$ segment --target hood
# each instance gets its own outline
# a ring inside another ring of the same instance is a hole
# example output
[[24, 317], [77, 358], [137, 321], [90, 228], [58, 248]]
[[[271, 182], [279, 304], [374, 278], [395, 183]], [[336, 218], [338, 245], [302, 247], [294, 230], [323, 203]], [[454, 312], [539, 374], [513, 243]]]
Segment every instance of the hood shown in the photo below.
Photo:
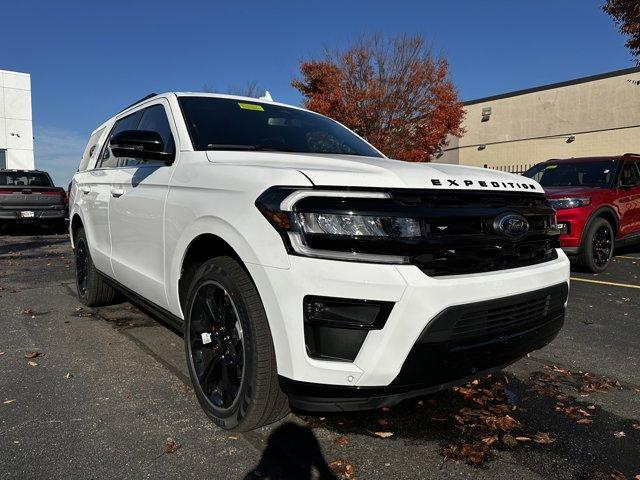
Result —
[[544, 192], [538, 183], [530, 179], [517, 175], [483, 168], [444, 164], [407, 162], [382, 158], [342, 155], [313, 154], [270, 152], [247, 152], [207, 151], [207, 157], [214, 163], [229, 163], [280, 169], [294, 169], [300, 171], [316, 186], [331, 186], [387, 188], [445, 189], [511, 191], [527, 191]]
[[571, 197], [588, 196], [596, 194], [603, 189], [585, 186], [558, 186], [556, 187], [544, 187], [545, 195], [549, 198], [564, 198]]

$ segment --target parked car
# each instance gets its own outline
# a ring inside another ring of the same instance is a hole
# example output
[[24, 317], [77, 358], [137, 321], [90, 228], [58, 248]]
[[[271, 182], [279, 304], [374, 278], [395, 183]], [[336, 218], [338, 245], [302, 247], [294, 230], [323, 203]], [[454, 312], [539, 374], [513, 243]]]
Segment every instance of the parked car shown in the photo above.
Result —
[[67, 196], [63, 188], [56, 187], [47, 172], [35, 170], [10, 170], [2, 169], [0, 173], [0, 226], [10, 227], [19, 223], [25, 223], [41, 225], [49, 227], [58, 233], [66, 232], [66, 220], [68, 212]]
[[576, 258], [583, 267], [592, 272], [597, 273], [604, 271], [613, 259], [614, 248], [635, 242], [640, 241], [640, 154], [626, 154], [621, 156], [576, 158], [560, 160], [554, 159], [536, 165], [523, 174], [537, 181], [542, 185], [551, 204], [557, 211], [561, 245], [566, 254]]
[[266, 100], [212, 94], [171, 93], [149, 97], [119, 113], [94, 131], [71, 187], [71, 228], [79, 298], [89, 307], [113, 302], [118, 290], [183, 331], [187, 364], [198, 401], [211, 419], [226, 429], [248, 430], [282, 418], [291, 406], [308, 411], [345, 411], [380, 407], [468, 380], [503, 367], [551, 341], [562, 327], [568, 291], [569, 262], [559, 247], [555, 215], [537, 182], [507, 173], [453, 165], [419, 164], [390, 160], [363, 139], [333, 120], [306, 110]]

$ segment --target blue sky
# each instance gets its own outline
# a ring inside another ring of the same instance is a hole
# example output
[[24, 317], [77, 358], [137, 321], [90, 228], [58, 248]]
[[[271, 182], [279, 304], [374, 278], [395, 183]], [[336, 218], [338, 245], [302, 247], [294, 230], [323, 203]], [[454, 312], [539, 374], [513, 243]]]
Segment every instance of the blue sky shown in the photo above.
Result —
[[275, 100], [298, 104], [301, 98], [289, 83], [297, 74], [300, 60], [320, 55], [324, 48], [344, 45], [362, 33], [380, 32], [387, 35], [422, 34], [433, 46], [435, 52], [444, 54], [450, 61], [452, 77], [463, 100], [634, 66], [615, 25], [600, 9], [603, 0], [459, 0], [455, 2], [437, 1], [294, 1], [196, 2], [134, 1], [123, 2], [35, 1], [24, 0], [3, 6], [2, 36], [5, 47], [0, 58], [0, 69], [23, 71], [32, 74], [32, 96], [37, 168], [50, 170], [59, 184], [65, 185], [73, 174], [90, 131], [127, 104], [149, 93], [171, 90], [198, 91], [205, 85], [224, 92], [253, 80], [270, 90]]

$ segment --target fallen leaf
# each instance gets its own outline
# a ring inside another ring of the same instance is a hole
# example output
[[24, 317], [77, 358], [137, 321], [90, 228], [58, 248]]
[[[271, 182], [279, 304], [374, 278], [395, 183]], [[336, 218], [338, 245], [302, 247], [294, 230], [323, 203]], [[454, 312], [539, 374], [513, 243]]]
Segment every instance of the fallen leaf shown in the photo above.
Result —
[[1, 353], [0, 351], [0, 356], [6, 355], [5, 354], [5, 353], [3, 350]]
[[637, 430], [640, 430], [640, 423], [635, 423], [631, 424], [631, 427]]
[[34, 361], [30, 361], [29, 360], [28, 365], [32, 367], [37, 367], [38, 365], [39, 364]]
[[382, 431], [374, 431], [366, 430], [371, 434], [380, 438], [388, 438], [394, 435], [392, 432]]
[[40, 356], [44, 355], [44, 353], [36, 351], [27, 351], [24, 356], [24, 358], [29, 359], [34, 359]]
[[489, 446], [498, 441], [498, 436], [496, 435], [491, 435], [493, 436], [488, 436], [481, 439], [485, 444]]
[[69, 373], [67, 373], [64, 377], [65, 379], [69, 379], [73, 377], [73, 374]]
[[344, 459], [337, 459], [328, 464], [328, 466], [332, 473], [342, 478], [351, 479], [355, 478], [355, 470], [354, 466]]
[[625, 437], [626, 435], [624, 431], [620, 431], [618, 432], [614, 432], [614, 437], [619, 438]]
[[381, 418], [377, 420], [377, 423], [382, 426], [385, 426], [389, 425], [389, 421], [387, 419]]
[[621, 472], [617, 470], [614, 470], [610, 475], [613, 480], [627, 480], [627, 477]]
[[544, 432], [542, 433], [538, 433], [533, 436], [533, 441], [540, 444], [549, 444], [555, 442], [556, 440], [555, 438], [551, 437], [549, 433]]
[[457, 460], [463, 460], [472, 465], [480, 465], [490, 458], [491, 454], [489, 446], [484, 442], [476, 442], [472, 444], [467, 443], [455, 444], [448, 444], [443, 449], [443, 454], [445, 459], [450, 458]]
[[4, 401], [3, 404], [8, 405], [6, 404], [10, 404], [16, 401], [15, 399], [8, 399]]
[[346, 446], [349, 442], [348, 438], [345, 436], [339, 436], [334, 440], [334, 444], [337, 446]]
[[520, 423], [509, 415], [505, 415], [501, 417], [489, 417], [485, 419], [485, 423], [492, 428], [496, 429], [498, 428], [503, 431], [507, 432], [513, 429], [521, 426]]
[[576, 421], [578, 422], [575, 423], [582, 424], [588, 424], [593, 423], [593, 420], [586, 418], [582, 418]]
[[232, 440], [236, 440], [239, 438], [236, 436], [232, 435], [227, 437], [229, 438], [228, 439]]
[[571, 376], [572, 374], [570, 371], [559, 367], [555, 365], [550, 366], [548, 365], [543, 365], [543, 368], [558, 373], [560, 373], [566, 376]]
[[518, 441], [522, 442], [531, 441], [531, 438], [524, 436], [519, 436], [515, 437], [515, 440]]
[[181, 445], [173, 440], [173, 439], [169, 437], [166, 441], [164, 447], [164, 453], [167, 454], [171, 454], [175, 452], [182, 447], [181, 446]]
[[515, 438], [511, 435], [510, 434], [506, 434], [502, 436], [502, 441], [504, 445], [509, 447], [513, 447], [517, 446], [517, 442]]
[[25, 308], [20, 310], [20, 314], [25, 315], [33, 315], [34, 311], [30, 308]]

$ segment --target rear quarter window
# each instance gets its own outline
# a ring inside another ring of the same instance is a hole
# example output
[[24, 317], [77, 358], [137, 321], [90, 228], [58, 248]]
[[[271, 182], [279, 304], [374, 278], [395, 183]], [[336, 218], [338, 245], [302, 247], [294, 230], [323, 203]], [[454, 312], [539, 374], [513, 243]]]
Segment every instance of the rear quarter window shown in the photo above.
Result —
[[81, 172], [92, 168], [95, 163], [99, 149], [98, 143], [105, 129], [106, 128], [102, 128], [92, 134], [86, 146], [81, 159], [78, 169], [79, 172]]

